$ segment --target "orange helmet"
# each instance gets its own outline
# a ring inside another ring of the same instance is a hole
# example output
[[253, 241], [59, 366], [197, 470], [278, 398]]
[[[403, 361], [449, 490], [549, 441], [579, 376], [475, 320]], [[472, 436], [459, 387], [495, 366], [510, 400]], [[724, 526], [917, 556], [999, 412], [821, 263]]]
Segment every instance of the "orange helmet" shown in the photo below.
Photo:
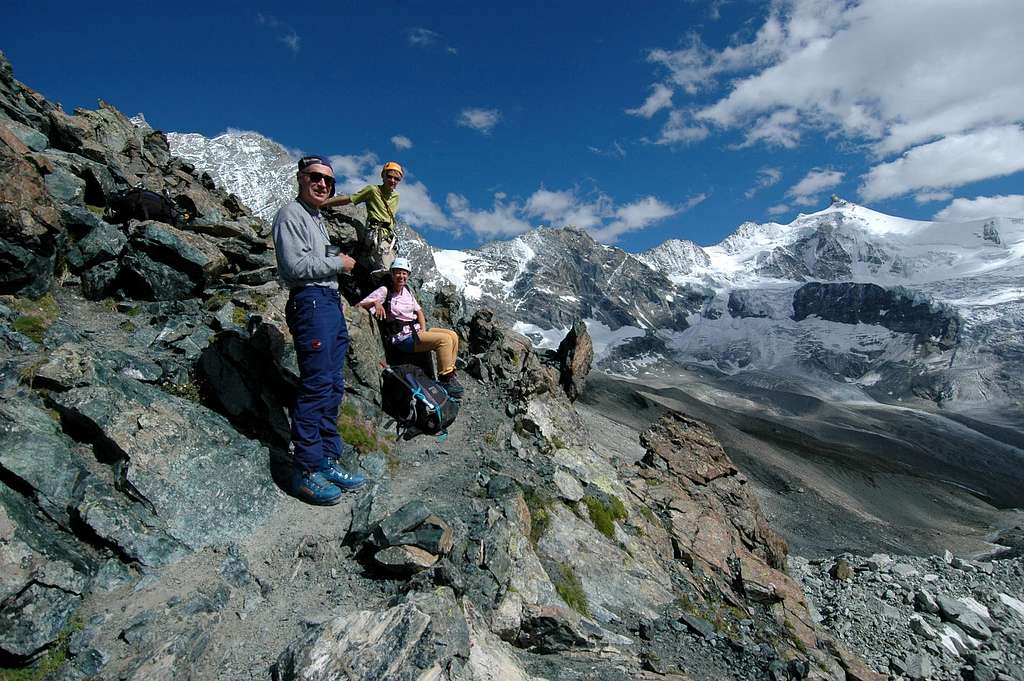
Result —
[[404, 177], [404, 171], [401, 165], [396, 162], [392, 161], [384, 164], [381, 173], [382, 179], [387, 172], [388, 171], [394, 171], [398, 173], [400, 177]]

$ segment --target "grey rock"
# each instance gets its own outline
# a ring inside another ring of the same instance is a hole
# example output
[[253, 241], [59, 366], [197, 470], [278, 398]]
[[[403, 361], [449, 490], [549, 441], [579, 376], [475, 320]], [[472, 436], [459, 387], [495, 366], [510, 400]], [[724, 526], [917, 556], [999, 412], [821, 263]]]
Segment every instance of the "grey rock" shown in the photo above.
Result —
[[263, 446], [238, 434], [224, 419], [196, 403], [166, 394], [157, 388], [119, 375], [105, 375], [101, 383], [75, 388], [54, 396], [55, 405], [64, 417], [92, 436], [98, 449], [109, 459], [123, 461], [122, 483], [166, 525], [166, 533], [190, 548], [234, 540], [250, 532], [270, 514], [280, 497], [265, 465], [269, 454]]
[[424, 674], [439, 674], [456, 657], [469, 658], [469, 631], [464, 617], [450, 590], [442, 589], [436, 594], [413, 596], [401, 604], [379, 611], [367, 610], [355, 612], [330, 621], [314, 629], [292, 644], [281, 654], [272, 670], [276, 681], [325, 681], [338, 678], [379, 679], [393, 679], [397, 681], [412, 681], [425, 678]]
[[690, 631], [706, 639], [712, 639], [716, 637], [715, 627], [710, 622], [700, 617], [685, 612], [680, 614], [679, 621], [685, 624]]
[[581, 500], [584, 496], [584, 491], [583, 487], [580, 483], [573, 475], [563, 468], [559, 468], [553, 475], [553, 481], [558, 491], [558, 496], [571, 502], [576, 502]]
[[915, 681], [919, 681], [930, 678], [933, 674], [934, 668], [930, 657], [926, 653], [916, 652], [907, 655], [904, 662], [905, 672], [906, 676]]
[[0, 651], [17, 659], [25, 660], [33, 656], [54, 640], [70, 621], [82, 600], [80, 595], [70, 593], [60, 588], [49, 587], [38, 583], [32, 583], [14, 597], [5, 601], [0, 609]]
[[104, 224], [94, 228], [84, 237], [77, 242], [73, 248], [69, 250], [66, 256], [68, 263], [77, 271], [88, 269], [99, 263], [118, 258], [124, 250], [128, 242], [127, 238], [120, 229], [111, 225]]
[[92, 479], [84, 487], [81, 500], [75, 507], [77, 517], [99, 537], [111, 543], [122, 555], [143, 565], [155, 567], [166, 566], [190, 554], [189, 548], [169, 533], [164, 522], [141, 504], [134, 503], [98, 480]]
[[970, 635], [983, 640], [991, 638], [992, 631], [979, 615], [962, 602], [940, 595], [937, 599], [940, 613], [943, 619], [957, 625]]
[[914, 597], [915, 608], [919, 611], [931, 614], [938, 614], [940, 610], [938, 602], [932, 594], [922, 589], [915, 592]]
[[49, 516], [67, 528], [70, 522], [68, 507], [73, 501], [75, 487], [79, 479], [85, 476], [85, 471], [73, 452], [74, 442], [63, 433], [51, 414], [26, 397], [10, 396], [0, 402], [0, 469], [13, 476], [34, 491], [36, 502]]

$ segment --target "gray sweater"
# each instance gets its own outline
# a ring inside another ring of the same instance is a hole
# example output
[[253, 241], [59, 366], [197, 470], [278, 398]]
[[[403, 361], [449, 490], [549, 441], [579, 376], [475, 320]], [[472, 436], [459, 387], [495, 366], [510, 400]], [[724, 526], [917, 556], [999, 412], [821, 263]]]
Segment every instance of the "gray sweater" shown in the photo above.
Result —
[[274, 218], [272, 230], [279, 276], [284, 286], [290, 289], [303, 286], [315, 285], [338, 289], [337, 275], [344, 270], [341, 256], [326, 256], [326, 248], [329, 244], [328, 234], [318, 211], [312, 210], [296, 199], [281, 207]]

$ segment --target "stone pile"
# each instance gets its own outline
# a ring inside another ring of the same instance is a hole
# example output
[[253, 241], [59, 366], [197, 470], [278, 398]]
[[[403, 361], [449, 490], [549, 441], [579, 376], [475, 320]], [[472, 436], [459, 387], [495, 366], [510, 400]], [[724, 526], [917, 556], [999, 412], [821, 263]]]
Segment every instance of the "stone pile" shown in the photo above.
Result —
[[1024, 678], [1024, 561], [1021, 557], [980, 561], [958, 558], [947, 551], [945, 555], [924, 558], [878, 554], [868, 557], [846, 555], [825, 561], [790, 557], [789, 568], [808, 595], [816, 619], [859, 654], [876, 670], [897, 679], [1019, 681]]

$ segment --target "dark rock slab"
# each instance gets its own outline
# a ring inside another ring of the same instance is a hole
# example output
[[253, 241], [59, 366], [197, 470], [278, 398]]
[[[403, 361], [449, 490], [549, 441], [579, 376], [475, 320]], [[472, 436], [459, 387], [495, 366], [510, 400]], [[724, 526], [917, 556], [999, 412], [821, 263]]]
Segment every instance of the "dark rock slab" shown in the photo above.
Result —
[[141, 504], [132, 502], [108, 486], [94, 479], [85, 485], [81, 500], [75, 508], [78, 518], [101, 538], [115, 547], [119, 553], [128, 559], [152, 567], [166, 566], [190, 554], [189, 548], [168, 533], [164, 522]]
[[102, 383], [78, 388], [54, 395], [55, 403], [64, 416], [93, 438], [95, 447], [110, 459], [123, 461], [123, 483], [165, 523], [169, 534], [191, 548], [236, 539], [254, 529], [273, 510], [279, 495], [270, 477], [267, 448], [238, 434], [222, 417], [197, 404], [167, 394], [157, 388], [119, 375], [110, 375]]
[[67, 529], [70, 525], [69, 505], [73, 502], [76, 484], [87, 474], [74, 453], [74, 442], [63, 433], [53, 415], [28, 397], [10, 395], [0, 402], [0, 469], [18, 480], [33, 492], [36, 503], [53, 519]]

